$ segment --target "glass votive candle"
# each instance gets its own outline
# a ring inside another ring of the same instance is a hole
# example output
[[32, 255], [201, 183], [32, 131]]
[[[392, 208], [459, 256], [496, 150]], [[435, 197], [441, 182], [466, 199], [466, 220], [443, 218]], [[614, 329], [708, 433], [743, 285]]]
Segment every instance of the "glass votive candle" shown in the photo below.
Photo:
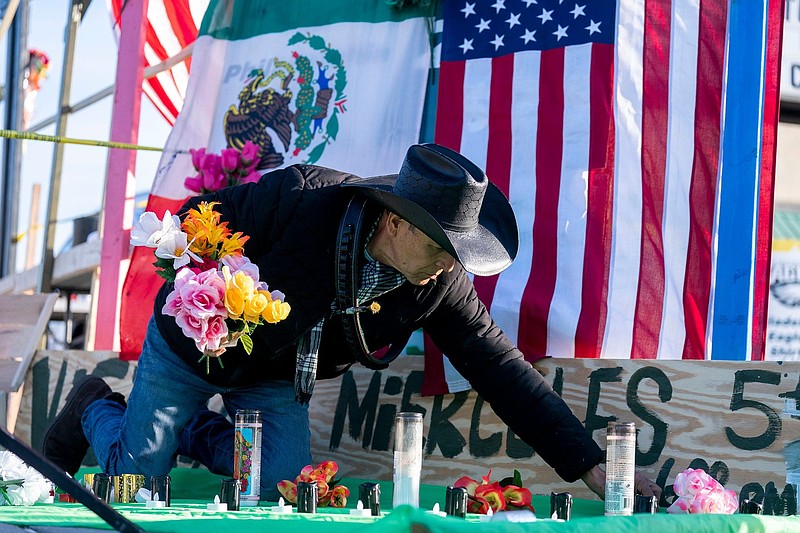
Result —
[[370, 510], [372, 516], [380, 516], [380, 485], [376, 483], [366, 482], [359, 485], [359, 501]]
[[396, 508], [401, 505], [419, 506], [419, 492], [422, 464], [423, 422], [423, 417], [421, 413], [411, 412], [401, 412], [396, 415], [394, 430], [393, 507]]
[[559, 493], [551, 492], [550, 503], [550, 515], [552, 519], [568, 521], [571, 517], [572, 497], [569, 492]]
[[93, 475], [91, 488], [93, 493], [101, 500], [106, 503], [110, 503], [112, 498], [112, 488], [113, 490], [112, 476], [102, 473], [97, 473]]
[[298, 513], [316, 513], [317, 509], [318, 491], [318, 487], [316, 481], [310, 482], [299, 482], [297, 485], [297, 503]]
[[220, 501], [226, 504], [229, 511], [238, 511], [240, 507], [240, 493], [241, 484], [240, 480], [231, 478], [232, 479], [223, 479], [221, 482], [220, 497]]
[[169, 475], [160, 475], [150, 477], [150, 485], [151, 501], [158, 500], [163, 501], [165, 506], [171, 506], [171, 479]]
[[455, 487], [449, 486], [446, 490], [445, 511], [447, 515], [461, 518], [465, 518], [466, 516], [468, 504], [468, 492], [466, 488], [462, 487]]

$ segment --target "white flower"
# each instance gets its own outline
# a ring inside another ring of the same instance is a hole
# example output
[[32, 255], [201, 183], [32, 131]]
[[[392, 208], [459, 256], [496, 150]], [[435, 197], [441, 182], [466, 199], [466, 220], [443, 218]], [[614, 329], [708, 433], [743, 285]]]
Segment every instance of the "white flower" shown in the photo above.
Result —
[[159, 220], [155, 213], [149, 211], [142, 213], [138, 221], [131, 231], [131, 236], [130, 243], [134, 246], [144, 246], [156, 248], [162, 240], [169, 239], [171, 235], [180, 232], [181, 223], [178, 215], [171, 215], [170, 211], [166, 209], [163, 220]]
[[[38, 501], [43, 501], [50, 496], [50, 482], [34, 469], [26, 466], [24, 462], [10, 452], [4, 450], [0, 455], [0, 481], [22, 480], [22, 484], [5, 487], [5, 491], [11, 505], [32, 505]], [[0, 505], [5, 505], [9, 503], [0, 494]]]
[[165, 234], [157, 245], [155, 255], [160, 258], [169, 259], [174, 259], [173, 267], [177, 270], [189, 263], [191, 258], [198, 262], [203, 262], [201, 258], [189, 250], [188, 235], [180, 231], [169, 234]]

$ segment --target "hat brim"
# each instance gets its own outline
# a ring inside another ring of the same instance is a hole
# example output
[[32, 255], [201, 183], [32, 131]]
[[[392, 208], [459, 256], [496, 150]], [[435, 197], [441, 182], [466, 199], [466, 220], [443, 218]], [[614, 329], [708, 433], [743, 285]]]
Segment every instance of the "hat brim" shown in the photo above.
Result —
[[471, 230], [462, 232], [444, 229], [429, 213], [414, 202], [396, 195], [392, 191], [397, 178], [396, 174], [357, 179], [342, 183], [343, 187], [354, 188], [378, 204], [397, 214], [418, 228], [455, 258], [468, 272], [481, 276], [490, 276], [500, 273], [512, 263], [518, 252], [519, 240], [517, 225], [511, 206], [503, 193], [494, 184], [488, 184], [479, 215], [479, 224]]

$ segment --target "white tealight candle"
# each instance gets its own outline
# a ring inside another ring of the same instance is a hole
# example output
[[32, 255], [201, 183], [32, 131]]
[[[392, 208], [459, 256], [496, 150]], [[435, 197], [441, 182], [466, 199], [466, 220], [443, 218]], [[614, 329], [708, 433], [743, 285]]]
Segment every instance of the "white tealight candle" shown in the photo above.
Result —
[[367, 508], [366, 510], [362, 501], [358, 500], [356, 509], [351, 509], [349, 512], [351, 516], [362, 517], [371, 517], [371, 510]]
[[480, 521], [491, 521], [493, 517], [493, 511], [491, 507], [489, 507], [486, 514], [480, 516]]
[[427, 511], [431, 514], [432, 514], [440, 516], [446, 516], [445, 512], [440, 511], [440, 507], [439, 502], [435, 503], [431, 511]]
[[281, 513], [292, 513], [292, 504], [285, 504], [285, 500], [280, 496], [277, 506], [272, 506], [271, 509], [272, 512]]
[[227, 511], [228, 509], [227, 503], [220, 503], [219, 495], [215, 495], [214, 499], [214, 503], [207, 503], [207, 510], [212, 511]]
[[156, 492], [153, 496], [153, 500], [146, 500], [146, 508], [162, 508], [166, 507], [166, 501], [159, 501], [159, 494]]

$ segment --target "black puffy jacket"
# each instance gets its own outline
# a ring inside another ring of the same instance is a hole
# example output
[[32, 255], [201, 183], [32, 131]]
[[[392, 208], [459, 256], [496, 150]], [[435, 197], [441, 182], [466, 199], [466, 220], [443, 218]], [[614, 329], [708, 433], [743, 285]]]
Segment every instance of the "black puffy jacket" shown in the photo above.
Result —
[[[167, 282], [157, 296], [154, 315], [161, 334], [176, 353], [210, 383], [226, 386], [252, 385], [264, 380], [294, 380], [296, 342], [322, 318], [326, 317], [319, 354], [317, 376], [320, 380], [340, 375], [356, 361], [337, 316], [331, 316], [331, 305], [335, 296], [334, 270], [336, 234], [341, 216], [354, 190], [339, 187], [339, 183], [360, 178], [322, 167], [297, 165], [265, 174], [258, 183], [228, 188], [209, 196], [193, 198], [184, 206], [185, 210], [204, 200], [221, 202], [216, 208], [233, 231], [240, 231], [250, 237], [243, 252], [259, 266], [261, 279], [284, 293], [292, 308], [289, 318], [281, 323], [261, 325], [254, 331], [254, 350], [249, 356], [239, 347], [228, 349], [223, 356], [224, 368], [212, 361], [209, 375], [193, 342], [184, 336], [172, 317], [160, 313], [172, 286]], [[573, 481], [601, 461], [602, 452], [564, 402], [496, 325], [475, 292], [465, 271], [457, 264], [453, 272], [440, 274], [435, 281], [419, 287], [406, 283], [379, 298], [381, 308], [379, 314], [364, 313], [361, 318], [367, 344], [373, 350], [404, 339], [412, 332], [422, 327], [484, 400], [488, 402], [501, 419], [567, 481]]]

